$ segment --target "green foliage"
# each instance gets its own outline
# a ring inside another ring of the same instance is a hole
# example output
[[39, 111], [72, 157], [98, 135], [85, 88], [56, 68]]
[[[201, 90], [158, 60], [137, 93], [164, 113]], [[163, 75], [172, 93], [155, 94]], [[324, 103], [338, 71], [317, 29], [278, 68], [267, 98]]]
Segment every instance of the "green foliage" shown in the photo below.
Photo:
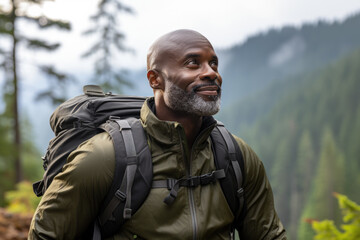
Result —
[[51, 65], [43, 65], [39, 67], [41, 71], [41, 72], [45, 74], [49, 80], [48, 85], [49, 83], [49, 88], [38, 93], [36, 100], [43, 100], [47, 99], [50, 100], [53, 105], [58, 105], [66, 100], [66, 96], [63, 95], [64, 91], [65, 93], [69, 82], [75, 82], [75, 79], [64, 73], [62, 73], [55, 69], [55, 67]]
[[298, 231], [296, 231], [293, 233], [291, 234], [296, 234], [294, 235], [298, 237], [294, 239], [302, 240], [306, 240], [313, 239], [314, 235], [314, 232], [309, 222], [314, 221], [309, 217], [312, 215], [312, 211], [313, 209], [311, 204], [306, 204], [305, 208], [300, 210], [302, 210], [302, 213], [301, 218], [298, 226]]
[[[0, 136], [0, 206], [4, 206], [5, 204], [4, 198], [5, 192], [15, 188], [14, 181], [15, 169], [12, 161], [14, 148], [12, 141], [11, 132], [11, 127], [12, 119], [5, 113], [0, 114], [0, 132], [2, 133]], [[43, 173], [42, 162], [40, 159], [40, 153], [33, 143], [33, 137], [34, 135], [31, 130], [32, 129], [31, 125], [25, 115], [21, 124], [23, 136], [22, 137], [23, 141], [22, 156], [23, 156], [22, 163], [24, 167], [24, 179], [31, 181], [36, 181], [40, 179]]]
[[61, 30], [71, 30], [71, 25], [69, 22], [51, 19], [46, 16], [42, 15], [42, 16], [35, 17], [29, 16], [23, 16], [23, 18], [30, 21], [34, 23], [38, 26], [40, 30], [44, 30], [48, 28], [55, 27], [56, 27]]
[[40, 40], [36, 39], [27, 39], [27, 47], [30, 49], [35, 49], [51, 51], [55, 50], [61, 45], [58, 43], [50, 44], [45, 41]]
[[356, 240], [360, 239], [360, 206], [354, 202], [350, 200], [347, 196], [339, 194], [334, 194], [338, 200], [339, 205], [342, 212], [344, 224], [341, 227], [343, 231], [339, 230], [334, 223], [334, 221], [328, 220], [324, 220], [319, 222], [315, 221], [312, 222], [312, 226], [316, 233], [316, 235], [314, 239], [319, 240]]
[[336, 227], [333, 221], [327, 220], [325, 220], [321, 222], [313, 221], [312, 225], [314, 230], [318, 233], [317, 234], [314, 239], [321, 240], [336, 240], [341, 239], [340, 236], [341, 235], [337, 228]]
[[298, 239], [303, 240], [312, 239], [314, 235], [313, 231], [310, 230], [310, 225], [303, 222], [307, 219], [320, 219], [329, 218], [333, 219], [337, 222], [340, 222], [340, 214], [335, 210], [337, 205], [335, 200], [331, 197], [333, 192], [336, 191], [343, 190], [345, 168], [344, 164], [345, 164], [343, 157], [338, 149], [332, 132], [330, 128], [325, 127], [322, 139], [320, 157], [314, 178], [314, 184], [312, 188], [303, 213], [302, 219], [303, 223], [300, 227], [300, 231]]
[[330, 128], [325, 128], [323, 136], [320, 157], [319, 162], [314, 180], [314, 187], [313, 191], [310, 196], [313, 209], [312, 213], [314, 218], [330, 218], [339, 221], [340, 217], [335, 210], [337, 204], [331, 196], [332, 193], [338, 191], [343, 191], [344, 187], [345, 170], [345, 166], [344, 158], [341, 152], [337, 147], [333, 134]]
[[[12, 143], [11, 130], [12, 124], [13, 122], [10, 116], [7, 107], [0, 115], [0, 133], [1, 131], [0, 138], [0, 206], [4, 206], [4, 195], [5, 191], [12, 189], [14, 186], [14, 178], [13, 163], [12, 163], [14, 147]], [[4, 97], [2, 102], [8, 101], [8, 99]]]
[[269, 175], [274, 192], [277, 210], [292, 239], [306, 240], [311, 239], [312, 229], [304, 223], [304, 218], [331, 218], [335, 220], [335, 225], [339, 219], [338, 214], [332, 210], [336, 204], [330, 196], [333, 191], [343, 192], [352, 198], [360, 199], [360, 192], [355, 190], [360, 188], [359, 165], [360, 148], [357, 146], [360, 141], [360, 96], [357, 91], [360, 87], [360, 50], [356, 50], [351, 54], [324, 68], [314, 72], [301, 74], [274, 83], [260, 93], [231, 107], [232, 114], [227, 114], [228, 119], [220, 118], [225, 123], [232, 126], [236, 133], [251, 145], [263, 161]]
[[24, 179], [25, 179], [32, 182], [38, 181], [42, 176], [44, 172], [43, 170], [41, 158], [40, 159], [41, 154], [37, 148], [36, 147], [33, 141], [34, 133], [32, 132], [32, 128], [31, 124], [28, 119], [24, 116], [22, 123], [21, 122], [23, 135], [22, 134], [23, 142], [23, 154], [22, 152], [23, 159], [22, 163], [24, 167]]
[[[303, 214], [302, 210], [304, 209], [307, 198], [310, 192], [314, 174], [317, 159], [316, 159], [310, 132], [306, 130], [302, 133], [297, 151], [297, 159], [293, 177], [292, 180], [293, 184], [292, 186], [290, 198], [290, 218], [289, 222], [293, 223], [288, 227], [288, 237], [291, 239], [297, 239], [297, 230], [300, 228], [306, 228], [302, 231], [305, 233], [308, 225], [301, 226], [303, 217], [301, 215]], [[298, 239], [310, 239], [304, 237]]]
[[9, 205], [5, 208], [10, 212], [14, 213], [29, 214], [33, 214], [36, 208], [40, 201], [40, 198], [36, 197], [34, 193], [33, 194], [32, 184], [29, 182], [23, 181], [25, 182], [21, 182], [16, 185], [16, 190], [6, 192], [5, 194], [5, 198]]

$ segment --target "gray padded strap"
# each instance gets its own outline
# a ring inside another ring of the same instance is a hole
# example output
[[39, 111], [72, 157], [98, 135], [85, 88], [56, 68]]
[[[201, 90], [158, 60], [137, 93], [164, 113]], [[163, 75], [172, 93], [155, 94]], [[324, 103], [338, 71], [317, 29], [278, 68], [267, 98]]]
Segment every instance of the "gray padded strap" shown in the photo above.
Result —
[[[100, 225], [102, 225], [108, 220], [116, 220], [112, 214], [121, 201], [125, 201], [125, 203], [123, 215], [124, 219], [130, 219], [132, 211], [131, 206], [131, 193], [132, 187], [134, 180], [138, 162], [137, 158], [135, 145], [132, 132], [131, 127], [127, 120], [117, 119], [113, 119], [119, 126], [124, 142], [126, 154], [126, 162], [127, 164], [120, 188], [116, 191], [115, 195], [111, 200], [104, 210], [103, 214], [99, 218]], [[115, 151], [120, 148], [115, 147]], [[118, 146], [115, 143], [114, 146]]]
[[[132, 186], [134, 181], [135, 175], [137, 168], [137, 157], [136, 152], [135, 145], [132, 132], [131, 133], [131, 128], [127, 120], [116, 119], [115, 121], [117, 122], [120, 127], [120, 131], [122, 132], [123, 137], [126, 151], [127, 159], [127, 165], [122, 185], [123, 187], [125, 178], [126, 178], [126, 197], [125, 206], [123, 214], [124, 219], [130, 219], [132, 211], [131, 206], [131, 194]], [[121, 191], [121, 186], [120, 189]]]
[[[114, 218], [112, 214], [115, 209], [121, 201], [124, 201], [126, 197], [124, 193], [123, 195], [119, 190], [117, 190], [114, 197], [113, 197], [104, 210], [100, 215], [98, 219], [99, 219], [100, 226], [103, 226], [108, 219], [113, 220]], [[123, 143], [122, 142], [120, 138], [121, 138], [121, 133], [116, 125], [119, 125], [112, 121], [106, 124], [102, 125], [102, 128], [107, 132], [108, 132], [112, 139], [113, 143], [114, 146], [118, 146]], [[114, 147], [115, 155], [115, 156], [119, 156], [121, 155], [120, 151], [121, 147]]]
[[126, 169], [126, 178], [127, 182], [126, 193], [126, 200], [123, 215], [124, 219], [130, 219], [132, 214], [131, 203], [131, 192], [135, 176], [136, 171], [137, 169], [137, 165], [135, 164], [129, 164]]
[[134, 157], [136, 158], [136, 151], [133, 136], [131, 130], [131, 128], [128, 122], [129, 121], [117, 119], [115, 121], [117, 122], [120, 127], [120, 130], [122, 133], [125, 145], [126, 151], [127, 156], [128, 160], [135, 160]]

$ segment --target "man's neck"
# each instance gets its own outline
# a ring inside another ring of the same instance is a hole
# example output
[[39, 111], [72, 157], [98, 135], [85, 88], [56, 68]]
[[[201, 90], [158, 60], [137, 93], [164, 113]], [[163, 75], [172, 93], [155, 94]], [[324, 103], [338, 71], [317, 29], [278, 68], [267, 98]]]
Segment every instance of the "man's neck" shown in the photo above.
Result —
[[196, 115], [190, 114], [183, 112], [176, 112], [169, 108], [162, 102], [162, 103], [158, 102], [155, 100], [156, 111], [156, 115], [158, 119], [168, 121], [174, 121], [178, 122], [183, 126], [187, 140], [189, 148], [191, 148], [200, 130], [202, 123], [202, 117]]

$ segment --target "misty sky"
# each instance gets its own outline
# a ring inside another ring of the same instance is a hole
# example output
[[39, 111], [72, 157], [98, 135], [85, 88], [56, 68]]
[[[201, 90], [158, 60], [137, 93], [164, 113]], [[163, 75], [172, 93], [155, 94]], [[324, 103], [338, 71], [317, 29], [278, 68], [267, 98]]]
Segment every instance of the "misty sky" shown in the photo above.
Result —
[[[160, 36], [172, 30], [183, 28], [197, 30], [208, 38], [216, 49], [226, 48], [242, 42], [252, 35], [266, 31], [270, 28], [279, 28], [286, 25], [299, 26], [304, 22], [313, 23], [319, 20], [334, 21], [340, 21], [352, 14], [360, 12], [360, 0], [233, 0], [151, 0], [123, 0], [122, 2], [134, 9], [135, 15], [123, 14], [120, 19], [119, 27], [126, 35], [126, 45], [134, 50], [135, 54], [127, 54], [121, 53], [114, 58], [113, 62], [118, 69], [140, 69], [145, 67], [147, 50], [151, 43]], [[37, 75], [36, 63], [42, 63], [53, 64], [62, 71], [70, 73], [81, 79], [86, 74], [91, 75], [94, 59], [83, 59], [79, 57], [90, 48], [91, 44], [97, 41], [98, 36], [90, 37], [83, 36], [82, 33], [90, 27], [89, 15], [95, 14], [98, 0], [57, 0], [46, 2], [42, 9], [33, 9], [32, 14], [37, 15], [42, 11], [50, 18], [66, 20], [72, 24], [72, 32], [60, 32], [56, 30], [50, 30], [39, 32], [37, 28], [30, 25], [21, 25], [22, 33], [32, 37], [44, 38], [48, 41], [60, 41], [63, 45], [55, 53], [20, 51], [22, 62], [21, 70], [23, 75], [30, 76]], [[33, 85], [33, 81], [39, 81], [38, 76], [33, 79], [28, 79], [25, 84]], [[8, 4], [9, 0], [0, 0], [0, 6], [4, 7]]]
[[[145, 67], [146, 52], [151, 43], [163, 34], [176, 29], [184, 28], [196, 30], [203, 34], [211, 41], [215, 48], [226, 48], [243, 41], [250, 36], [265, 31], [273, 27], [279, 28], [286, 25], [299, 26], [304, 22], [313, 23], [321, 19], [327, 21], [342, 20], [351, 14], [360, 12], [360, 0], [226, 0], [222, 1], [216, 0], [127, 0], [122, 2], [132, 7], [136, 14], [132, 15], [122, 15], [120, 26], [126, 36], [126, 45], [134, 49], [136, 54], [122, 54], [113, 60], [117, 67], [128, 69], [139, 69]], [[45, 146], [49, 138], [50, 130], [44, 131], [44, 126], [48, 126], [49, 109], [41, 110], [40, 105], [31, 103], [37, 89], [41, 89], [46, 80], [37, 72], [36, 63], [54, 64], [60, 70], [72, 74], [80, 81], [87, 81], [87, 75], [91, 75], [93, 68], [93, 59], [81, 59], [80, 57], [96, 39], [82, 36], [83, 32], [89, 27], [89, 16], [95, 13], [98, 0], [55, 0], [45, 4], [43, 9], [48, 17], [71, 21], [72, 31], [66, 34], [55, 30], [40, 32], [29, 24], [20, 27], [25, 31], [21, 33], [29, 36], [43, 38], [49, 41], [58, 41], [62, 42], [62, 47], [52, 54], [39, 52], [31, 53], [20, 48], [19, 55], [21, 59], [21, 80], [22, 103], [29, 112], [36, 112], [45, 116], [33, 121], [39, 146]], [[283, 61], [284, 54], [274, 57], [273, 65]], [[0, 7], [6, 7], [10, 0], [0, 0]], [[33, 13], [37, 14], [42, 11], [35, 9]], [[0, 75], [0, 83], [3, 83], [3, 75]], [[0, 43], [3, 47], [5, 43], [0, 38]]]
[[[148, 48], [153, 41], [163, 34], [176, 29], [185, 28], [197, 30], [208, 38], [213, 44], [215, 48], [225, 48], [243, 41], [251, 35], [265, 31], [272, 27], [278, 28], [288, 24], [297, 26], [305, 22], [315, 22], [321, 19], [329, 21], [340, 20], [349, 15], [360, 11], [360, 0], [247, 0], [226, 0], [222, 1], [216, 0], [125, 0], [124, 3], [133, 8], [135, 15], [124, 14], [121, 18], [120, 27], [125, 33], [127, 46], [133, 48], [137, 54], [126, 54], [116, 59], [118, 66], [124, 68], [141, 68], [145, 66], [145, 57]], [[90, 26], [88, 17], [95, 12], [97, 0], [57, 0], [44, 5], [45, 11], [49, 17], [60, 18], [72, 22], [73, 29], [72, 33], [47, 33], [42, 36], [62, 41], [62, 48], [53, 56], [37, 53], [37, 57], [44, 58], [58, 63], [70, 71], [81, 71], [90, 70], [92, 66], [92, 60], [84, 61], [79, 56], [86, 51], [90, 44], [96, 40], [80, 35]], [[0, 0], [0, 4], [8, 1]]]

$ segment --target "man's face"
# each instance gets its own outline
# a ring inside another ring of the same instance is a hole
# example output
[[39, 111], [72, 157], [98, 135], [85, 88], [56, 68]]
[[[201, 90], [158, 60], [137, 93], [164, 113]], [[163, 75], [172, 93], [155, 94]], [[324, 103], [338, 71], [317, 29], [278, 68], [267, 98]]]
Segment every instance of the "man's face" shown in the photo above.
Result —
[[222, 79], [218, 71], [218, 59], [210, 43], [205, 39], [194, 39], [189, 43], [175, 46], [167, 54], [168, 60], [159, 72], [165, 82], [164, 99], [167, 106], [176, 111], [183, 112], [200, 116], [208, 116], [213, 115], [219, 111], [220, 105], [221, 89]]

